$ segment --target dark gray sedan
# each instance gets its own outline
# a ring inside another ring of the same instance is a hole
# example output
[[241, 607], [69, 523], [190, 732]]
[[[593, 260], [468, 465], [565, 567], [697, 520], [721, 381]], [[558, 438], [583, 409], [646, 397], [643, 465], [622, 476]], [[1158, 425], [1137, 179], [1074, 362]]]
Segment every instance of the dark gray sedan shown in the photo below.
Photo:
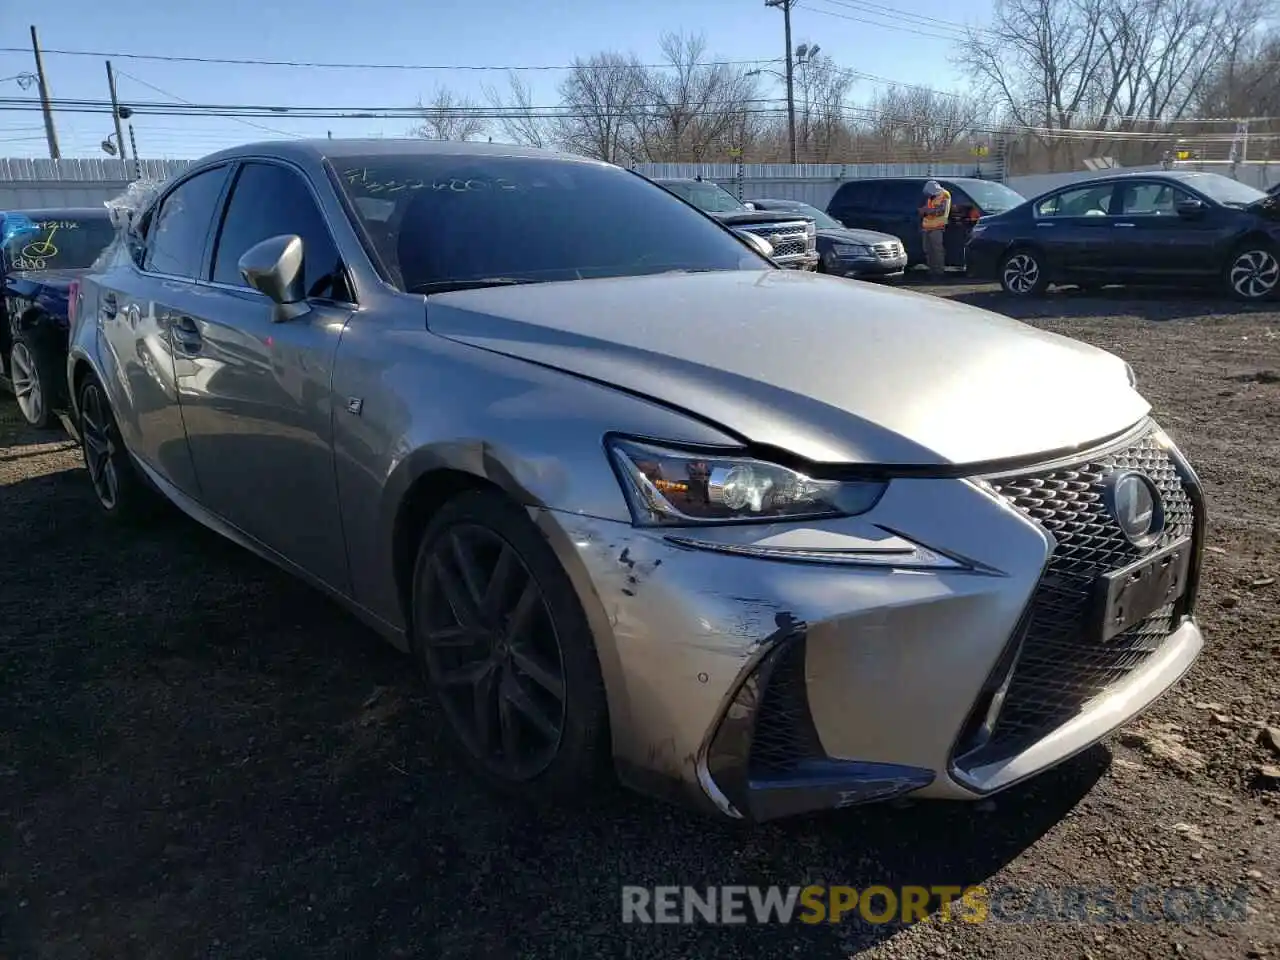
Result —
[[750, 202], [759, 210], [797, 213], [814, 219], [817, 227], [818, 271], [839, 276], [864, 279], [882, 279], [902, 276], [907, 265], [907, 256], [900, 238], [891, 235], [869, 230], [848, 228], [826, 213], [810, 205], [795, 200], [755, 199]]
[[155, 490], [201, 522], [328, 592], [416, 659], [443, 708], [435, 715], [466, 762], [491, 784], [524, 797], [560, 803], [578, 798], [611, 765], [628, 784], [734, 817], [761, 819], [905, 795], [976, 800], [1067, 759], [1149, 705], [1187, 670], [1203, 645], [1194, 614], [1205, 512], [1196, 478], [1115, 355], [955, 302], [777, 267], [737, 234], [639, 175], [579, 157], [492, 144], [322, 140], [250, 145], [203, 158], [140, 207], [73, 296], [69, 379], [91, 487], [108, 518], [139, 517]]

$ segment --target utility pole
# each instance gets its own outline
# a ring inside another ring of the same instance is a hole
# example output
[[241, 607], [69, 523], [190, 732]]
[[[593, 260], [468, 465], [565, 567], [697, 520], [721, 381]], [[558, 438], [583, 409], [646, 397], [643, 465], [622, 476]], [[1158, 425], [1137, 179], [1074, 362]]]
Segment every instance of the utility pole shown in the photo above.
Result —
[[44, 70], [35, 26], [31, 25], [30, 32], [45, 125], [47, 141], [51, 159], [57, 160], [61, 158], [50, 100], [48, 86]]
[[116, 142], [121, 152], [121, 160], [127, 159], [122, 128], [114, 74], [111, 63], [108, 59], [105, 64], [110, 94], [116, 138]]
[[793, 0], [765, 0], [766, 7], [778, 7], [783, 11], [786, 52], [785, 71], [786, 81], [790, 162], [794, 164], [798, 163], [795, 124], [795, 110], [793, 76], [793, 65], [790, 14]]

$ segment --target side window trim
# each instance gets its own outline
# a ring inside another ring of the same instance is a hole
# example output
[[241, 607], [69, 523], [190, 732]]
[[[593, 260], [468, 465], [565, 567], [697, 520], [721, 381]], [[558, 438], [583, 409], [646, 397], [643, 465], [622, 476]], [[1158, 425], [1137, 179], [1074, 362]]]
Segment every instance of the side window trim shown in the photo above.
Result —
[[[147, 235], [144, 239], [144, 251], [143, 262], [135, 265], [139, 272], [149, 276], [191, 283], [202, 283], [202, 276], [188, 277], [147, 269], [145, 265], [150, 251], [150, 234], [156, 218], [169, 198], [184, 185], [199, 176], [228, 166], [234, 161], [223, 161], [187, 171], [180, 180], [170, 186], [144, 214], [147, 221]], [[212, 222], [206, 230], [199, 274], [207, 273], [211, 259], [210, 240], [213, 233]], [[224, 180], [219, 197], [215, 204], [215, 216], [225, 202], [229, 190], [231, 178], [229, 174]]]
[[234, 161], [235, 167], [228, 179], [227, 186], [220, 200], [216, 227], [213, 231], [204, 272], [206, 277], [200, 281], [215, 288], [242, 292], [247, 290], [259, 296], [265, 296], [250, 287], [216, 281], [213, 277], [216, 256], [222, 233], [234, 194], [234, 188], [245, 168], [254, 163], [274, 166], [285, 170], [302, 181], [314, 205], [332, 246], [342, 260], [345, 284], [352, 299], [345, 300], [323, 297], [307, 297], [307, 301], [341, 306], [358, 307], [358, 301], [348, 266], [331, 228], [314, 185], [302, 169], [283, 159], [271, 157], [248, 156], [238, 158]]

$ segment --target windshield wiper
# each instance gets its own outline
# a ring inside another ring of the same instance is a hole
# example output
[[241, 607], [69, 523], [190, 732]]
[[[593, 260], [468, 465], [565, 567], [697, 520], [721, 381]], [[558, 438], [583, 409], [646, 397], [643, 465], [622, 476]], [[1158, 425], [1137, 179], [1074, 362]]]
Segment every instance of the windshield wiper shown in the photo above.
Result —
[[470, 279], [430, 281], [412, 285], [406, 288], [408, 292], [426, 294], [475, 289], [498, 286], [530, 284], [542, 282], [534, 279], [505, 277], [487, 277]]

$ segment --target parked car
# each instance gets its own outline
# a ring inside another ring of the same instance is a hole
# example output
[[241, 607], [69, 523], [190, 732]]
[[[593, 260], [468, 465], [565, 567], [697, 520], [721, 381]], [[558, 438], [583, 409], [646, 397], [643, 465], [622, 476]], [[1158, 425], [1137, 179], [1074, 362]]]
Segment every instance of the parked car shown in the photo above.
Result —
[[68, 336], [67, 295], [71, 282], [88, 268], [115, 236], [106, 209], [59, 208], [1, 213], [0, 269], [3, 273], [4, 295], [0, 316], [0, 383], [15, 393], [22, 417], [32, 426], [43, 428], [58, 424], [56, 413], [67, 406], [66, 367]]
[[817, 228], [818, 271], [839, 276], [882, 279], [903, 276], [908, 256], [899, 237], [867, 230], [851, 230], [813, 206], [795, 200], [754, 199], [750, 201], [756, 210], [797, 213], [813, 219]]
[[912, 178], [873, 178], [849, 181], [838, 188], [827, 207], [828, 214], [849, 228], [879, 231], [899, 237], [905, 246], [909, 267], [925, 262], [918, 210], [923, 201], [923, 189], [929, 179], [934, 179], [950, 192], [952, 200], [951, 213], [944, 237], [947, 267], [965, 268], [965, 248], [971, 227], [980, 217], [1009, 211], [1026, 201], [1022, 195], [1001, 183], [972, 178], [916, 177]]
[[758, 211], [739, 200], [718, 184], [700, 179], [657, 178], [652, 181], [734, 230], [749, 232], [767, 241], [772, 248], [772, 259], [783, 268], [811, 270], [818, 265], [816, 226], [811, 218], [790, 213], [774, 213]]
[[908, 794], [976, 800], [1065, 760], [1151, 704], [1187, 670], [1203, 644], [1193, 613], [1204, 537], [1201, 488], [1179, 450], [1151, 419], [1126, 363], [1107, 352], [959, 303], [777, 267], [663, 189], [612, 165], [530, 149], [468, 142], [317, 140], [251, 145], [207, 156], [171, 182], [77, 290], [70, 369], [89, 480], [108, 517], [136, 516], [153, 487], [196, 519], [330, 593], [417, 660], [442, 705], [442, 727], [470, 766], [494, 786], [534, 799], [581, 797], [610, 761], [627, 784], [732, 817], [762, 819]]
[[978, 278], [998, 279], [1007, 294], [1029, 297], [1043, 292], [1050, 283], [1076, 284], [1090, 289], [1109, 284], [1217, 285], [1236, 300], [1255, 301], [1275, 296], [1280, 278], [1280, 200], [1220, 174], [1175, 171], [1124, 174], [1079, 182], [1048, 192], [1016, 210], [981, 220], [974, 228], [968, 251], [969, 273]]

